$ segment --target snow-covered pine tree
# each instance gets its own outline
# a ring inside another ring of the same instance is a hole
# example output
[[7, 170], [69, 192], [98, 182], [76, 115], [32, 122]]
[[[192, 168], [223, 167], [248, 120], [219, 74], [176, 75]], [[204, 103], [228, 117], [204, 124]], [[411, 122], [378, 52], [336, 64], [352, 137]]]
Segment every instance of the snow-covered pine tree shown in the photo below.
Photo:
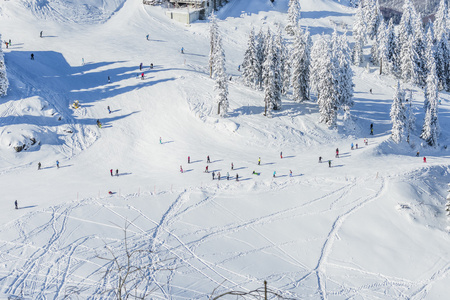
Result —
[[244, 55], [244, 60], [242, 64], [243, 71], [242, 73], [244, 85], [257, 89], [259, 86], [259, 75], [261, 67], [259, 60], [257, 56], [257, 51], [255, 37], [254, 29], [252, 29], [249, 35], [248, 47]]
[[397, 82], [397, 86], [394, 95], [393, 101], [390, 112], [390, 115], [392, 123], [392, 129], [391, 138], [397, 143], [401, 143], [402, 139], [406, 125], [406, 116], [404, 104], [405, 100], [405, 94], [404, 90], [400, 87], [400, 82]]
[[[436, 70], [435, 53], [435, 51], [433, 43], [433, 36], [432, 31], [430, 26], [427, 31], [426, 46], [425, 54], [424, 54], [426, 62], [426, 71], [428, 75], [432, 70], [432, 69]], [[427, 86], [425, 83], [424, 90], [424, 112], [426, 113], [429, 108], [429, 103], [427, 95]]]
[[263, 85], [263, 65], [265, 61], [265, 54], [264, 50], [265, 46], [265, 40], [266, 38], [261, 28], [259, 32], [256, 37], [256, 51], [259, 64], [258, 79], [259, 88], [261, 89]]
[[415, 83], [421, 86], [424, 86], [426, 81], [426, 62], [424, 57], [426, 44], [425, 41], [425, 36], [423, 28], [423, 23], [420, 14], [415, 14], [412, 21], [413, 27], [414, 33], [413, 31], [414, 43], [414, 48], [417, 55], [415, 61], [417, 73], [417, 78], [415, 81]]
[[210, 52], [209, 59], [210, 77], [212, 77], [214, 71], [213, 68], [215, 58], [214, 55], [216, 52], [214, 48], [216, 44], [216, 37], [218, 33], [218, 29], [217, 20], [214, 13], [213, 11], [210, 17], [210, 26], [209, 30], [210, 36]]
[[410, 138], [415, 128], [415, 123], [416, 119], [414, 113], [412, 104], [413, 102], [413, 95], [411, 90], [410, 90], [408, 102], [405, 103], [406, 107], [406, 119], [407, 117], [406, 126], [406, 130], [407, 142], [410, 143]]
[[296, 31], [294, 40], [292, 58], [291, 64], [292, 66], [292, 74], [293, 96], [294, 101], [302, 102], [309, 99], [310, 79], [310, 54], [311, 40], [308, 29], [304, 33], [299, 26]]
[[434, 38], [435, 40], [439, 40], [443, 34], [444, 34], [449, 31], [449, 26], [450, 26], [448, 18], [449, 18], [448, 13], [448, 5], [446, 0], [441, 0], [439, 6], [437, 13], [435, 14], [434, 29], [434, 34], [435, 32]]
[[275, 35], [272, 39], [272, 45], [274, 56], [273, 54], [274, 60], [275, 82], [274, 98], [273, 107], [274, 110], [280, 110], [281, 108], [281, 100], [283, 84], [283, 79], [281, 71], [282, 71], [281, 50], [276, 40], [276, 36]]
[[377, 50], [377, 60], [380, 67], [380, 75], [384, 73], [389, 73], [389, 67], [388, 69], [389, 62], [388, 58], [389, 52], [389, 48], [387, 30], [386, 26], [383, 19], [382, 19], [379, 27], [378, 30], [377, 39], [376, 37], [378, 49]]
[[444, 32], [437, 40], [435, 57], [436, 59], [436, 73], [438, 78], [439, 84], [439, 89], [445, 89], [446, 91], [450, 91], [450, 47], [448, 39], [449, 35]]
[[402, 46], [401, 51], [401, 76], [404, 81], [409, 82], [415, 83], [419, 83], [419, 77], [420, 71], [418, 67], [418, 55], [415, 50], [414, 43], [414, 39], [411, 38], [405, 42]]
[[216, 100], [218, 107], [218, 113], [220, 116], [224, 116], [227, 114], [229, 106], [228, 95], [228, 80], [225, 67], [225, 55], [224, 50], [222, 44], [222, 40], [221, 36], [218, 31], [215, 40], [216, 42], [214, 47], [215, 51], [214, 57], [215, 57], [213, 69], [214, 70], [215, 86], [215, 90], [217, 91]]
[[388, 55], [388, 67], [389, 71], [387, 71], [391, 74], [396, 74], [399, 72], [400, 68], [400, 62], [399, 45], [397, 36], [395, 32], [395, 28], [393, 23], [393, 19], [391, 18], [388, 24], [387, 33]]
[[355, 17], [355, 20], [353, 26], [353, 35], [355, 42], [352, 57], [352, 62], [358, 67], [363, 61], [363, 48], [367, 40], [367, 25], [365, 21], [365, 14], [364, 16], [365, 10], [364, 5], [360, 5], [357, 10]]
[[[4, 60], [4, 55], [2, 50], [0, 46], [0, 96], [4, 96], [7, 95], [7, 90], [9, 86], [9, 82], [7, 77], [5, 61]], [[0, 41], [1, 39], [1, 34], [0, 36]]]
[[[429, 146], [433, 146], [437, 145], [437, 141], [439, 134], [440, 129], [438, 119], [438, 99], [439, 95], [438, 88], [438, 79], [436, 75], [436, 71], [434, 63], [428, 63], [431, 65], [431, 69], [428, 74], [427, 78], [427, 82], [425, 92], [425, 98], [428, 103], [427, 108], [425, 115], [424, 122], [422, 130], [421, 138], [426, 141]], [[432, 55], [430, 59], [434, 59]]]
[[265, 54], [265, 61], [263, 65], [263, 72], [264, 92], [265, 96], [264, 97], [265, 108], [264, 113], [265, 116], [271, 116], [274, 106], [276, 90], [276, 65], [275, 67], [276, 61], [276, 55], [274, 52], [275, 48], [272, 46], [273, 42], [273, 39], [269, 33], [265, 40], [267, 52]]
[[291, 35], [295, 35], [295, 28], [297, 28], [300, 19], [301, 13], [301, 8], [299, 0], [291, 0], [289, 1], [288, 16], [288, 23], [285, 28], [286, 32]]
[[289, 50], [282, 35], [282, 29], [283, 28], [279, 27], [278, 33], [275, 37], [275, 45], [278, 50], [279, 61], [279, 65], [281, 80], [281, 94], [286, 95], [289, 90], [291, 83], [291, 70], [289, 58]]
[[378, 29], [380, 25], [381, 20], [383, 20], [378, 0], [366, 0], [365, 3], [365, 18], [367, 25], [367, 33], [369, 38], [373, 40], [373, 39], [377, 37], [378, 31]]

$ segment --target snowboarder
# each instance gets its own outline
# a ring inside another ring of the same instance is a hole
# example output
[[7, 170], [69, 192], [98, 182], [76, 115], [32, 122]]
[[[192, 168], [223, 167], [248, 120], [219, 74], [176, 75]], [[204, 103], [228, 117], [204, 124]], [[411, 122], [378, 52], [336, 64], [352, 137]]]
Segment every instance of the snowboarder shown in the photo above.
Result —
[[334, 157], [339, 158], [339, 150], [340, 149], [336, 148], [336, 156]]
[[40, 31], [40, 38], [44, 37], [43, 36], [43, 31]]
[[112, 191], [108, 191], [108, 194], [112, 195], [114, 193]]
[[221, 175], [219, 171], [218, 174], [218, 179], [220, 182]]
[[150, 69], [153, 69], [153, 63], [150, 64]]
[[215, 177], [215, 172], [213, 170], [212, 174], [212, 178], [214, 181]]
[[111, 80], [109, 75], [107, 79], [109, 84], [110, 82], [111, 84]]
[[143, 63], [141, 62], [139, 67], [140, 69], [141, 71], [143, 67]]
[[182, 46], [181, 51], [181, 53], [184, 54], [184, 48]]
[[253, 170], [252, 175], [257, 175], [257, 174], [255, 170]]
[[59, 170], [59, 161], [57, 159], [56, 164], [56, 165]]
[[42, 163], [38, 162], [38, 170], [42, 169], [41, 168], [41, 164]]
[[331, 160], [328, 160], [328, 164], [331, 169]]
[[102, 128], [102, 125], [100, 121], [99, 120], [98, 118], [97, 120], [97, 126], [100, 128]]
[[423, 157], [423, 162], [426, 163], [426, 157]]
[[180, 166], [180, 172], [183, 173], [183, 169], [181, 165]]
[[147, 40], [149, 40], [149, 34], [147, 34], [146, 37]]
[[258, 160], [258, 165], [260, 165], [261, 161], [261, 160], [260, 156]]
[[207, 163], [210, 163], [210, 158], [208, 154], [207, 159]]
[[117, 168], [116, 171], [115, 175], [118, 176], [119, 176], [119, 172]]
[[236, 174], [236, 181], [240, 181], [238, 180], [239, 176], [240, 175]]
[[208, 166], [208, 164], [205, 169], [205, 173], [209, 173]]
[[144, 80], [144, 72], [142, 72], [141, 75], [141, 79]]
[[273, 178], [277, 177], [276, 176], [276, 171], [274, 171], [273, 174]]
[[352, 142], [351, 144], [351, 150], [355, 149], [354, 148], [354, 144]]
[[18, 209], [18, 202], [16, 199], [14, 203], [15, 203], [15, 209]]
[[291, 177], [293, 177], [293, 174], [291, 169], [289, 175]]
[[108, 109], [109, 115], [111, 113], [110, 106], [107, 106], [107, 111]]
[[227, 180], [229, 180], [229, 172], [227, 172]]
[[190, 164], [190, 156], [188, 156], [188, 164]]
[[110, 169], [110, 173], [112, 177], [113, 175], [113, 169]]
[[31, 60], [34, 60], [34, 55], [35, 54], [31, 53]]
[[322, 163], [322, 157], [320, 155], [319, 159], [319, 163]]
[[281, 160], [283, 157], [282, 156], [282, 152], [280, 152], [280, 156]]
[[234, 165], [232, 161], [231, 166], [231, 170], [234, 170]]

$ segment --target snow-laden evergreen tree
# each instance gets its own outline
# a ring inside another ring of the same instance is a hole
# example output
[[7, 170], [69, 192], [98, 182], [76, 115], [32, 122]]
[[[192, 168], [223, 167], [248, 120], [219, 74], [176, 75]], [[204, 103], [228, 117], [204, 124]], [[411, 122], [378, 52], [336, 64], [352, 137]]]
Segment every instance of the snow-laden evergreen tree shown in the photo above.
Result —
[[438, 39], [436, 45], [435, 55], [436, 63], [436, 73], [438, 78], [439, 84], [439, 89], [445, 89], [446, 91], [450, 91], [450, 47], [448, 38], [449, 36], [444, 32]]
[[[273, 108], [275, 110], [281, 110], [281, 99], [283, 86], [282, 65], [282, 57], [281, 53], [280, 44], [276, 40], [276, 36], [271, 37], [272, 42], [268, 46], [273, 52], [275, 81], [274, 82], [275, 84]], [[270, 35], [270, 33], [267, 34]]]
[[291, 35], [295, 35], [295, 29], [299, 26], [299, 22], [301, 15], [301, 10], [300, 1], [298, 0], [291, 0], [289, 1], [288, 16], [288, 23], [285, 28], [286, 32]]
[[225, 55], [224, 50], [222, 44], [222, 39], [218, 31], [215, 39], [216, 43], [214, 47], [215, 51], [214, 57], [215, 57], [213, 69], [214, 70], [215, 86], [215, 90], [217, 91], [216, 100], [218, 107], [218, 113], [220, 116], [224, 116], [227, 114], [229, 106], [228, 95], [228, 80], [225, 67]]
[[406, 132], [407, 142], [410, 143], [410, 138], [415, 128], [415, 123], [416, 119], [415, 117], [412, 102], [413, 104], [413, 95], [411, 90], [410, 89], [409, 97], [406, 103], [405, 102], [406, 108], [406, 116], [407, 120], [406, 125]]
[[377, 57], [377, 63], [379, 64], [380, 68], [380, 75], [384, 73], [389, 73], [389, 58], [388, 60], [389, 55], [389, 51], [388, 34], [386, 26], [383, 19], [382, 18], [380, 25], [378, 29], [378, 32], [376, 40], [377, 42], [377, 49], [376, 53]]
[[263, 66], [265, 59], [264, 47], [266, 38], [261, 28], [257, 36], [256, 37], [256, 51], [259, 64], [259, 68], [258, 77], [259, 88], [261, 89], [263, 85]]
[[338, 95], [336, 89], [336, 84], [334, 76], [332, 56], [330, 46], [323, 36], [321, 36], [314, 42], [311, 53], [311, 83], [318, 95], [318, 102], [320, 117], [319, 122], [324, 123], [329, 127], [334, 127], [336, 124], [337, 116], [337, 112], [339, 104]]
[[[7, 95], [7, 90], [9, 86], [9, 82], [7, 77], [5, 61], [4, 60], [4, 56], [1, 46], [0, 48], [0, 96], [4, 96]], [[1, 39], [1, 34], [0, 36], [0, 41]]]
[[448, 5], [446, 0], [441, 0], [439, 6], [437, 13], [435, 14], [434, 29], [434, 34], [435, 32], [434, 38], [435, 40], [439, 40], [443, 34], [445, 34], [448, 32], [450, 25], [448, 13]]
[[309, 99], [310, 79], [310, 54], [311, 40], [308, 29], [303, 33], [300, 27], [298, 27], [295, 34], [293, 46], [293, 50], [291, 63], [292, 67], [293, 100], [295, 101], [302, 102]]
[[215, 16], [214, 12], [213, 12], [210, 17], [210, 26], [209, 30], [210, 36], [210, 52], [209, 59], [210, 77], [212, 77], [213, 71], [213, 67], [215, 58], [214, 55], [216, 52], [214, 48], [216, 44], [216, 38], [218, 33], [218, 29], [217, 20]]
[[[291, 83], [291, 70], [289, 58], [289, 51], [284, 39], [282, 36], [282, 30], [280, 26], [278, 32], [275, 38], [275, 46], [277, 50], [278, 54], [280, 74], [281, 78], [281, 94], [286, 95], [290, 87]], [[281, 97], [280, 100], [281, 103]]]
[[367, 40], [367, 24], [365, 20], [365, 12], [364, 5], [360, 5], [358, 8], [355, 16], [355, 20], [353, 26], [353, 36], [355, 41], [353, 50], [352, 59], [353, 64], [359, 66], [363, 61], [363, 48]]
[[377, 37], [378, 31], [380, 24], [383, 19], [380, 8], [378, 0], [366, 0], [365, 3], [365, 18], [367, 25], [367, 33], [369, 38], [373, 40], [373, 39]]
[[272, 112], [274, 108], [275, 99], [277, 91], [276, 82], [276, 59], [275, 48], [271, 45], [273, 45], [273, 39], [269, 34], [265, 39], [267, 47], [267, 53], [265, 53], [265, 61], [263, 65], [263, 71], [264, 93], [264, 101], [265, 105], [264, 116], [271, 116]]
[[244, 60], [242, 64], [243, 71], [242, 73], [244, 85], [257, 89], [259, 86], [259, 75], [261, 68], [257, 53], [257, 49], [256, 45], [254, 29], [252, 29], [249, 35], [248, 46], [246, 51], [244, 55]]
[[406, 125], [406, 114], [404, 105], [405, 99], [405, 94], [404, 90], [400, 87], [400, 82], [397, 82], [397, 86], [394, 95], [393, 101], [390, 112], [390, 115], [392, 123], [392, 130], [391, 137], [396, 143], [400, 143], [402, 140], [404, 132]]
[[387, 33], [388, 54], [388, 58], [389, 66], [388, 64], [390, 74], [396, 74], [399, 72], [400, 68], [400, 56], [399, 52], [398, 39], [395, 30], [393, 22], [393, 19], [391, 18], [388, 24]]
[[402, 15], [398, 28], [398, 34], [399, 44], [403, 46], [406, 42], [406, 41], [410, 39], [413, 34], [414, 31], [413, 26], [413, 22], [414, 16], [416, 13], [415, 9], [411, 0], [405, 0], [404, 2]]
[[[423, 106], [427, 107], [427, 110], [425, 114], [424, 122], [422, 130], [421, 138], [426, 141], [428, 145], [433, 146], [437, 145], [437, 141], [439, 134], [440, 129], [438, 119], [438, 99], [439, 95], [438, 88], [438, 79], [436, 75], [436, 71], [434, 63], [430, 63], [431, 69], [427, 76], [427, 80], [425, 92], [425, 100], [428, 104]], [[431, 55], [430, 59], [434, 59]]]
[[336, 95], [336, 105], [338, 109], [344, 109], [344, 120], [348, 120], [350, 117], [350, 108], [354, 105], [353, 96], [353, 72], [351, 68], [351, 62], [350, 51], [346, 37], [346, 35], [339, 35], [335, 26], [332, 36], [331, 45], [331, 51], [332, 69]]
[[[426, 47], [424, 55], [424, 58], [426, 62], [425, 69], [426, 69], [426, 73], [429, 74], [433, 69], [434, 67], [434, 72], [436, 72], [435, 52], [435, 48], [433, 44], [433, 35], [431, 27], [429, 27], [427, 31], [426, 42]], [[424, 88], [425, 97], [424, 98], [424, 112], [426, 113], [429, 107], [429, 104], [426, 91], [427, 89], [427, 85], [425, 85]]]
[[415, 83], [419, 83], [419, 75], [420, 71], [417, 63], [418, 59], [418, 55], [415, 50], [414, 43], [414, 39], [409, 39], [402, 45], [401, 54], [401, 76], [405, 81]]
[[371, 61], [376, 65], [380, 65], [381, 61], [382, 52], [379, 52], [384, 50], [384, 53], [387, 57], [387, 38], [385, 24], [383, 19], [381, 19], [380, 23], [377, 30], [377, 34], [374, 39], [371, 49]]
[[426, 61], [424, 56], [425, 52], [426, 45], [425, 36], [423, 28], [423, 23], [420, 14], [415, 14], [413, 17], [413, 26], [414, 46], [417, 56], [415, 61], [416, 65], [417, 72], [417, 78], [414, 83], [421, 85], [419, 86], [424, 86], [426, 81]]

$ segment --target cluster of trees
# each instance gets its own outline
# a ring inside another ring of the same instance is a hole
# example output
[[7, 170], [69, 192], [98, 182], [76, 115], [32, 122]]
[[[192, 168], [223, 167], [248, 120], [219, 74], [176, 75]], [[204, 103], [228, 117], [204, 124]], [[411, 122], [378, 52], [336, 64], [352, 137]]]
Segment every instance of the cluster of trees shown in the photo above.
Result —
[[[6, 69], [3, 52], [1, 46], [0, 49], [0, 96], [4, 96], [7, 94], [7, 90], [9, 86], [9, 82], [7, 78]], [[1, 34], [0, 36], [0, 42], [1, 40]]]
[[317, 91], [317, 101], [320, 113], [320, 121], [331, 127], [336, 125], [338, 111], [343, 110], [345, 119], [350, 116], [350, 109], [353, 104], [353, 73], [351, 69], [351, 53], [345, 35], [339, 35], [336, 29], [331, 37], [322, 36], [313, 44], [308, 30], [302, 30], [298, 22], [300, 17], [300, 7], [299, 0], [291, 0], [289, 4], [288, 19], [288, 24], [285, 28], [286, 32], [293, 36], [293, 43], [289, 48], [283, 37], [281, 27], [274, 35], [269, 29], [265, 35], [261, 29], [257, 35], [253, 29], [249, 35], [247, 48], [242, 65], [243, 69], [243, 80], [245, 85], [257, 89], [264, 89], [265, 115], [270, 116], [272, 111], [281, 108], [281, 96], [287, 94], [292, 86], [292, 96], [293, 100], [300, 102], [310, 99], [310, 89]]

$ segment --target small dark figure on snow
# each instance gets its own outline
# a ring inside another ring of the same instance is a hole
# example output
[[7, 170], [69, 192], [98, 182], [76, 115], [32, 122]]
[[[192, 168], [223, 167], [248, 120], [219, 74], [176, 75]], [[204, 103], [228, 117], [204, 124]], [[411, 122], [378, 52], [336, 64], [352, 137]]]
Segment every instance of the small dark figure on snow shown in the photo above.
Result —
[[34, 60], [34, 55], [35, 54], [31, 53], [31, 60]]
[[15, 203], [15, 209], [18, 209], [18, 202], [16, 199], [14, 203]]
[[234, 170], [234, 165], [232, 161], [231, 166], [231, 170]]
[[423, 162], [426, 163], [427, 161], [426, 162], [426, 157], [423, 157]]
[[239, 176], [240, 175], [236, 174], [236, 181], [238, 181]]
[[208, 166], [206, 166], [205, 171], [205, 173], [209, 173]]
[[56, 164], [56, 165], [59, 170], [59, 161], [57, 159]]
[[100, 121], [99, 120], [98, 118], [97, 120], [96, 123], [97, 121], [97, 125], [100, 129], [102, 126], [102, 125]]
[[117, 168], [116, 170], [116, 174], [115, 172], [116, 176], [119, 176], [119, 172]]
[[150, 64], [150, 69], [153, 69], [153, 63]]
[[144, 80], [144, 72], [142, 72], [141, 75], [141, 79]]
[[140, 69], [141, 71], [143, 67], [143, 63], [141, 62], [139, 67]]
[[38, 170], [42, 169], [41, 168], [41, 164], [42, 163], [38, 162]]
[[283, 158], [282, 153], [281, 151], [280, 153], [280, 158], [282, 159]]
[[329, 160], [328, 162], [330, 169], [331, 167], [331, 160]]
[[44, 37], [43, 36], [43, 31], [40, 31], [40, 38]]
[[261, 161], [261, 160], [260, 156], [258, 160], [258, 165], [260, 165]]
[[190, 162], [190, 156], [188, 156], [188, 165]]
[[107, 79], [109, 84], [110, 82], [111, 84], [111, 80], [109, 75]]
[[207, 163], [210, 163], [210, 158], [208, 154], [207, 159]]
[[213, 170], [212, 174], [212, 178], [214, 181], [215, 177], [215, 172]]
[[354, 144], [352, 142], [351, 144], [351, 150], [355, 149], [354, 148]]
[[289, 175], [291, 177], [293, 177], [293, 174], [291, 169]]
[[229, 172], [227, 172], [227, 180], [229, 180]]
[[371, 135], [373, 135], [373, 129], [372, 127], [370, 134]]
[[276, 175], [276, 171], [273, 172], [273, 176], [275, 179]]
[[336, 158], [339, 158], [339, 150], [340, 149], [336, 148]]
[[183, 173], [183, 169], [181, 165], [180, 166], [180, 172]]
[[355, 145], [356, 149], [358, 149], [358, 144]]
[[184, 54], [184, 48], [182, 46], [181, 51], [181, 53]]
[[372, 94], [372, 89], [370, 89], [370, 94]]
[[219, 171], [218, 173], [218, 178], [219, 182], [221, 178], [221, 175]]
[[238, 65], [238, 71], [240, 71], [240, 67], [242, 66]]
[[9, 46], [8, 42], [5, 42], [6, 47], [8, 50], [8, 44]]
[[11, 39], [9, 39], [9, 44], [11, 47], [12, 42], [11, 44]]
[[417, 151], [416, 156], [417, 157], [419, 157], [420, 153], [421, 152]]
[[109, 115], [111, 113], [110, 106], [107, 106], [107, 111], [108, 109]]
[[113, 169], [110, 169], [110, 173], [112, 177], [113, 175]]
[[147, 40], [149, 40], [149, 34], [147, 34], [146, 37]]
[[320, 155], [319, 159], [319, 163], [322, 163], [322, 157]]

